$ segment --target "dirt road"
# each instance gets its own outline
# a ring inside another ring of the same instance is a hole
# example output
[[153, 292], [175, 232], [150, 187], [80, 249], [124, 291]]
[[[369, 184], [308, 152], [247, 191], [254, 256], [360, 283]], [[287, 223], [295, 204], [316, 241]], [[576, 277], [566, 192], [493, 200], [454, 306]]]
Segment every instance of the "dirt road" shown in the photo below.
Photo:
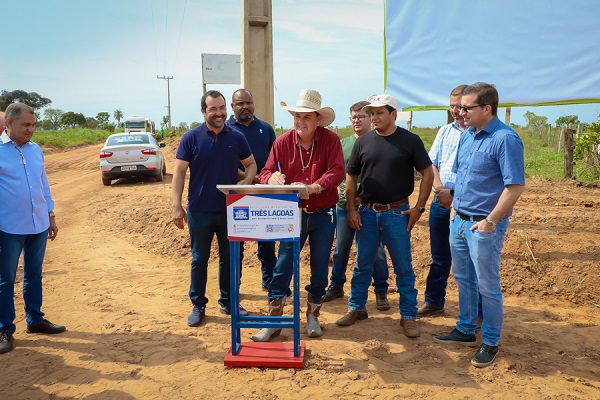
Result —
[[[398, 293], [391, 293], [392, 310], [376, 312], [372, 293], [368, 306], [371, 318], [346, 329], [337, 328], [333, 322], [346, 310], [346, 299], [325, 304], [322, 315], [326, 335], [318, 340], [307, 340], [306, 369], [232, 369], [223, 367], [223, 358], [229, 347], [229, 320], [217, 310], [218, 289], [215, 257], [210, 258], [207, 321], [201, 328], [187, 328], [186, 317], [191, 308], [187, 293], [189, 281], [189, 248], [187, 231], [178, 231], [170, 222], [170, 175], [161, 184], [145, 180], [122, 180], [103, 188], [97, 168], [98, 145], [49, 154], [46, 159], [60, 230], [58, 239], [48, 244], [44, 280], [44, 309], [49, 320], [67, 325], [68, 333], [52, 336], [26, 334], [22, 299], [17, 289], [16, 350], [0, 357], [0, 398], [5, 399], [326, 399], [463, 398], [600, 399], [600, 190], [532, 180], [514, 215], [505, 247], [502, 268], [506, 310], [501, 352], [496, 363], [485, 369], [475, 369], [468, 364], [474, 350], [436, 345], [431, 336], [449, 331], [453, 327], [457, 310], [456, 286], [451, 277], [446, 317], [421, 320], [422, 336], [415, 341], [404, 337], [399, 326]], [[267, 309], [254, 247], [250, 245], [243, 265], [242, 304], [251, 312], [264, 313]], [[429, 259], [426, 214], [413, 233], [413, 259], [421, 300]], [[168, 171], [173, 164], [174, 141], [166, 149]], [[281, 340], [291, 340], [291, 332], [284, 333]], [[253, 333], [242, 331], [245, 341]], [[304, 268], [302, 280], [308, 279]]]

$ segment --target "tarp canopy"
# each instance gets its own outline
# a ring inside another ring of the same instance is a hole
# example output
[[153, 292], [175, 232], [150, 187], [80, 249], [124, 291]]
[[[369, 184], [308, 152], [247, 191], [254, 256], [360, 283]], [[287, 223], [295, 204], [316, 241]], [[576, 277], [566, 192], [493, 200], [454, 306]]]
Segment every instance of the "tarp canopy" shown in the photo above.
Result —
[[385, 91], [395, 96], [403, 110], [441, 109], [447, 106], [449, 93], [457, 85], [483, 81], [496, 85], [500, 96], [501, 106], [534, 105], [553, 105], [583, 103], [600, 103], [600, 0], [511, 0], [495, 1], [473, 0], [385, 0]]

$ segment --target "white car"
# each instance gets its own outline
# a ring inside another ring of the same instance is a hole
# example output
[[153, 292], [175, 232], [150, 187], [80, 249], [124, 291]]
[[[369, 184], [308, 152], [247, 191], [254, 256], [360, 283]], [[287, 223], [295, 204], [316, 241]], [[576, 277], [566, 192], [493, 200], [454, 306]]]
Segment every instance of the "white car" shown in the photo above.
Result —
[[110, 135], [107, 139], [100, 153], [100, 166], [102, 177], [102, 181], [105, 186], [110, 186], [112, 179], [134, 176], [152, 176], [158, 181], [162, 181], [166, 170], [165, 160], [161, 150], [166, 144], [162, 143], [158, 144], [150, 132], [137, 132], [135, 133], [122, 133]]

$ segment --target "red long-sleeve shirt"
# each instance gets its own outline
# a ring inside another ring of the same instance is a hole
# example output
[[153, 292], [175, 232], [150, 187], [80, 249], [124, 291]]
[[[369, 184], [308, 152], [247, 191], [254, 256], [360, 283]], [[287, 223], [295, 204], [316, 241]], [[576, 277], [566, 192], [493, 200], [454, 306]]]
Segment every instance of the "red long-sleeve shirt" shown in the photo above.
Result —
[[278, 161], [281, 166], [281, 173], [285, 175], [285, 184], [299, 182], [307, 185], [317, 182], [324, 190], [318, 194], [311, 194], [307, 200], [302, 200], [302, 207], [310, 211], [335, 206], [338, 201], [338, 195], [337, 188], [344, 178], [345, 170], [342, 150], [339, 137], [333, 132], [323, 127], [317, 127], [314, 137], [314, 148], [310, 165], [303, 171], [300, 156], [302, 150], [302, 159], [306, 166], [310, 157], [311, 149], [306, 150], [299, 145], [297, 132], [293, 129], [280, 136], [274, 143], [265, 166], [262, 170], [259, 177], [261, 183], [266, 184], [273, 173], [278, 170]]

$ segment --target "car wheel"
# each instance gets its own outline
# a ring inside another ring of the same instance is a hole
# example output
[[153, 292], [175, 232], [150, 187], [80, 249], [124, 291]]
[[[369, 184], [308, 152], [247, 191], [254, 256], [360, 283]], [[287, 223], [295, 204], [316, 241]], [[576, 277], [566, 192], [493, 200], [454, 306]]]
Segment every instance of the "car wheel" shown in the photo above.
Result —
[[160, 169], [158, 174], [155, 176], [155, 180], [158, 182], [164, 181], [163, 180], [164, 173], [163, 172], [164, 168], [163, 168], [161, 169]]
[[109, 178], [104, 178], [103, 176], [102, 181], [103, 185], [106, 186], [110, 186], [111, 184], [111, 179]]
[[165, 175], [167, 174], [166, 166], [166, 163], [163, 163], [163, 171], [162, 169], [163, 175]]

